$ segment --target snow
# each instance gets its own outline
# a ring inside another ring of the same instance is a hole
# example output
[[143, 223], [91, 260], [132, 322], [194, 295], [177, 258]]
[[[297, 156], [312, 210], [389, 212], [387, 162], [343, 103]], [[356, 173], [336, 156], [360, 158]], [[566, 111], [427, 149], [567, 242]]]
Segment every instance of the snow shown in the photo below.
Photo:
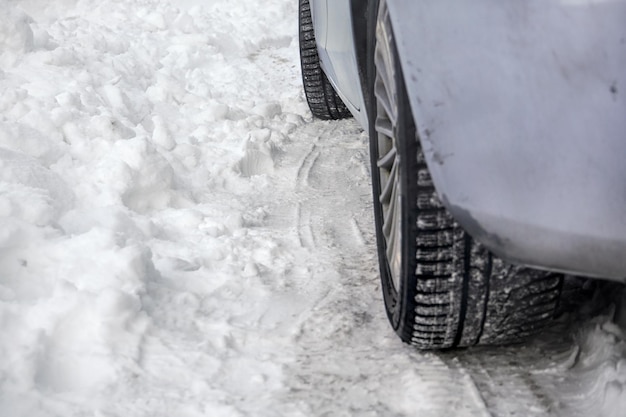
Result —
[[[0, 365], [0, 416], [335, 416], [488, 415], [498, 410], [528, 411], [529, 415], [619, 415], [626, 403], [626, 323], [614, 321], [612, 309], [593, 311], [580, 319], [564, 318], [561, 327], [521, 347], [426, 355], [401, 344], [386, 323], [378, 283], [370, 200], [367, 139], [353, 120], [335, 123], [312, 121], [301, 91], [296, 32], [297, 1], [269, 0], [260, 5], [242, 0], [99, 0], [0, 0]], [[509, 391], [500, 393], [492, 382], [507, 378]], [[516, 403], [516, 389], [529, 391]]]

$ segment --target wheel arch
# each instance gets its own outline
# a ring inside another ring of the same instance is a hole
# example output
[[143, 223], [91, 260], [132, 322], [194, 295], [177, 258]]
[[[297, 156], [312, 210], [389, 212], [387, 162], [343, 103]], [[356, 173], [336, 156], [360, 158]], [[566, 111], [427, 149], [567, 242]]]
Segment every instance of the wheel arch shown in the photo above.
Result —
[[378, 0], [350, 0], [350, 4], [352, 20], [352, 27], [354, 43], [354, 47], [359, 73], [358, 75], [365, 103], [366, 111], [369, 111], [369, 103], [368, 78], [371, 70], [368, 62], [370, 51], [369, 47], [373, 41], [374, 30], [376, 22], [376, 13], [379, 2]]

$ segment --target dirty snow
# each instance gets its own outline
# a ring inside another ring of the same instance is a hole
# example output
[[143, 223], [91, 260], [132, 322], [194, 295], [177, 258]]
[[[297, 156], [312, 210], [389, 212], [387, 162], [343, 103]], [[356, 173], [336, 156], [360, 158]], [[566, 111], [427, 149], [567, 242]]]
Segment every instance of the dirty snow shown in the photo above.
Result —
[[379, 293], [372, 226], [366, 137], [353, 120], [334, 123], [312, 121], [301, 91], [297, 51], [297, 2], [290, 0], [251, 2], [244, 0], [59, 0], [0, 0], [0, 371], [0, 417], [66, 416], [433, 416], [542, 415], [621, 416], [626, 406], [626, 341], [619, 298], [588, 301], [582, 312], [564, 315], [551, 330], [522, 346], [423, 354], [401, 344], [387, 325]]

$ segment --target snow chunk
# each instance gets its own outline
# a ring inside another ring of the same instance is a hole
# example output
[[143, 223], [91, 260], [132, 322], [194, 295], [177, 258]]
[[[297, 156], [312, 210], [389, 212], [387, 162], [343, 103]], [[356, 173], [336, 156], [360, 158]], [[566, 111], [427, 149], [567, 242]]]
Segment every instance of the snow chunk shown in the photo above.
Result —
[[279, 103], [264, 103], [255, 106], [252, 110], [252, 113], [267, 118], [272, 118], [281, 114], [282, 114], [282, 109]]
[[175, 141], [172, 137], [162, 117], [156, 115], [152, 117], [152, 120], [154, 128], [152, 134], [152, 141], [157, 145], [163, 148], [168, 151], [173, 149], [176, 145]]
[[74, 200], [74, 195], [72, 191], [59, 175], [41, 165], [35, 158], [28, 157], [22, 153], [15, 152], [0, 148], [0, 206], [7, 217], [14, 216], [33, 224], [45, 225], [56, 220], [65, 212], [73, 206]]
[[244, 156], [238, 164], [238, 168], [241, 174], [246, 177], [271, 173], [274, 169], [275, 160], [278, 154], [278, 150], [271, 140], [272, 132], [268, 129], [259, 129], [251, 132], [249, 137], [244, 144], [245, 152]]
[[34, 48], [34, 36], [30, 24], [34, 21], [31, 17], [19, 9], [5, 5], [0, 11], [0, 65], [7, 66], [11, 66], [16, 63], [22, 54], [32, 51]]

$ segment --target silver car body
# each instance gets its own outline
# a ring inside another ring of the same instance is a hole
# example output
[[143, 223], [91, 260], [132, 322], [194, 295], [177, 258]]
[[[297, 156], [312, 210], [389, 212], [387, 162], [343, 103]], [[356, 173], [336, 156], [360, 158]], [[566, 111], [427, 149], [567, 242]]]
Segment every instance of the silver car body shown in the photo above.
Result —
[[[626, 282], [626, 0], [387, 0], [412, 111], [431, 173], [441, 199], [464, 228], [496, 254], [512, 262], [559, 271]], [[367, 119], [355, 45], [365, 40], [354, 36], [350, 0], [312, 0], [311, 5], [322, 67], [353, 115], [367, 129]]]

